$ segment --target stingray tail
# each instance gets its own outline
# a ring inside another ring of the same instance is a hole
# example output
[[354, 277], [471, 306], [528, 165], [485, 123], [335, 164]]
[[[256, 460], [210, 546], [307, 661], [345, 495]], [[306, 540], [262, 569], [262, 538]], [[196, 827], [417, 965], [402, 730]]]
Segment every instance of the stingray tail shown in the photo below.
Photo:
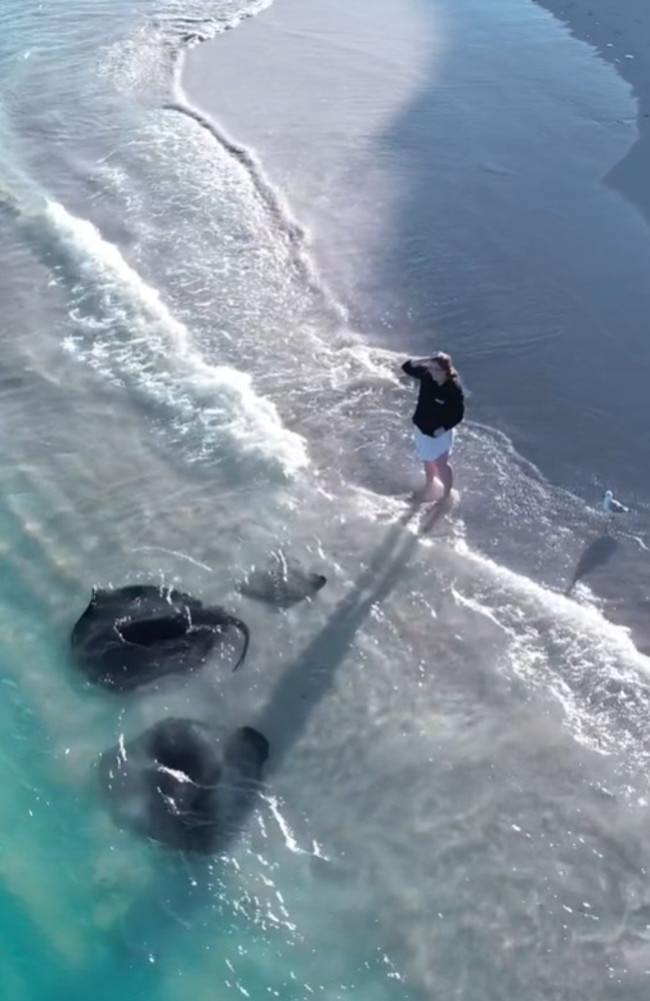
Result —
[[250, 640], [250, 630], [246, 623], [242, 620], [234, 616], [229, 615], [224, 619], [224, 624], [232, 626], [240, 632], [244, 639], [244, 643], [242, 651], [238, 660], [233, 668], [233, 674], [243, 662], [247, 654]]

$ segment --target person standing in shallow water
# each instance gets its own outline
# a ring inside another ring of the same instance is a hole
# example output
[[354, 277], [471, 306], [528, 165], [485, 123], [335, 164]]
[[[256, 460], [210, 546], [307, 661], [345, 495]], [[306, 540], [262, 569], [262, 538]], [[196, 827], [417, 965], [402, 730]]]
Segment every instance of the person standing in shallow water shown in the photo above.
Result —
[[440, 351], [431, 357], [406, 361], [402, 366], [403, 372], [419, 381], [419, 394], [413, 418], [415, 444], [417, 453], [424, 466], [425, 484], [421, 497], [426, 501], [435, 501], [434, 482], [437, 473], [443, 487], [443, 501], [449, 497], [453, 484], [453, 472], [449, 460], [453, 447], [454, 429], [463, 420], [465, 408], [464, 394], [450, 355]]

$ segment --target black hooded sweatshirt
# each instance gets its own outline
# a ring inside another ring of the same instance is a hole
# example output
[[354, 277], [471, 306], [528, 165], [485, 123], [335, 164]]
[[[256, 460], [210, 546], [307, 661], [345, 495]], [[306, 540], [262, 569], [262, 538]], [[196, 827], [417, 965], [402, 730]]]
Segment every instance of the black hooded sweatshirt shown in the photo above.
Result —
[[459, 382], [450, 378], [440, 385], [435, 381], [429, 371], [423, 366], [414, 364], [409, 360], [402, 365], [402, 370], [408, 375], [419, 380], [419, 395], [412, 422], [424, 434], [432, 436], [437, 429], [450, 430], [461, 422], [464, 416], [464, 394]]

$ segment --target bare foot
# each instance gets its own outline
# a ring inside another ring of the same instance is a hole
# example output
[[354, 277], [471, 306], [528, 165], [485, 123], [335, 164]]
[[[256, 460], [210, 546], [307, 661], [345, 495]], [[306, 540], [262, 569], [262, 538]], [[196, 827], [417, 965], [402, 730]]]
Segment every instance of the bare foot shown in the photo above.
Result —
[[458, 499], [455, 491], [449, 493], [438, 498], [434, 509], [437, 516], [447, 513], [452, 509], [457, 499]]
[[412, 503], [435, 503], [439, 501], [443, 495], [444, 489], [441, 482], [436, 479], [433, 482], [413, 491], [409, 498]]

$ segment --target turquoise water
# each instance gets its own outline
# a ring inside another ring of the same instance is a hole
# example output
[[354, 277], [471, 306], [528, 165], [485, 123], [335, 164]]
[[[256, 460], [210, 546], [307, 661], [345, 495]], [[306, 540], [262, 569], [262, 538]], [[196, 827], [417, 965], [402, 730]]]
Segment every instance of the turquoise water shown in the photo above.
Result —
[[[13, 0], [3, 8], [0, 53], [2, 304], [0, 577], [3, 803], [0, 903], [4, 932], [0, 982], [6, 1001], [122, 996], [157, 1001], [243, 997], [394, 999], [641, 998], [648, 974], [647, 715], [650, 696], [642, 627], [630, 637], [585, 581], [571, 601], [562, 593], [586, 541], [603, 530], [600, 518], [566, 483], [551, 483], [486, 422], [470, 421], [459, 437], [457, 464], [462, 501], [451, 517], [429, 528], [408, 515], [402, 494], [417, 474], [409, 442], [410, 391], [394, 377], [401, 344], [373, 347], [352, 328], [351, 316], [364, 308], [318, 262], [296, 206], [263, 158], [175, 108], [174, 62], [184, 35], [243, 31], [243, 4], [77, 3], [53, 7]], [[97, 784], [93, 763], [104, 749], [172, 712], [210, 720], [225, 734], [246, 722], [262, 729], [271, 745], [265, 792], [224, 857], [209, 863], [171, 856], [112, 825]], [[126, 700], [86, 688], [68, 660], [68, 631], [87, 603], [91, 584], [160, 579], [227, 605], [253, 630], [249, 660], [234, 676], [218, 659], [189, 682], [171, 681]], [[284, 613], [252, 604], [235, 590], [243, 571], [280, 546], [329, 576], [319, 600]], [[627, 540], [637, 574], [646, 507], [640, 489]], [[620, 614], [643, 624], [641, 584]], [[623, 593], [631, 562], [612, 563], [610, 582]], [[468, 368], [490, 347], [463, 339]], [[629, 97], [613, 86], [612, 104], [629, 110]], [[477, 229], [476, 243], [489, 258], [493, 242]]]

